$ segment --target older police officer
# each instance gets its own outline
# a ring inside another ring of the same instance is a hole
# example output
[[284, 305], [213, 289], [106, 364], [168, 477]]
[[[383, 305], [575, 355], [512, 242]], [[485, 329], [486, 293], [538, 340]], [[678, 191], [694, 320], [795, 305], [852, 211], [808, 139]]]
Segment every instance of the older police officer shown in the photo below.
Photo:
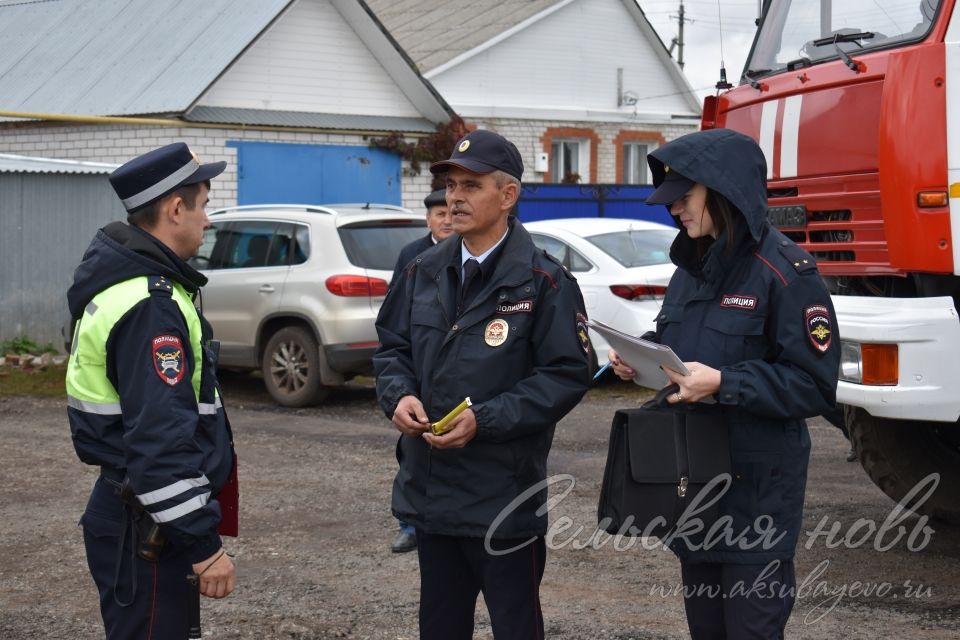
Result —
[[[378, 398], [385, 412], [402, 435], [396, 449], [400, 468], [394, 483], [393, 513], [416, 527], [421, 578], [420, 638], [452, 640], [472, 638], [476, 598], [482, 590], [496, 638], [543, 638], [539, 591], [545, 560], [546, 514], [537, 514], [547, 495], [545, 486], [515, 508], [507, 508], [514, 499], [544, 480], [555, 424], [580, 400], [588, 385], [586, 332], [583, 302], [577, 283], [560, 264], [536, 248], [523, 226], [507, 216], [518, 199], [523, 165], [515, 145], [495, 133], [478, 129], [458, 142], [450, 159], [432, 165], [433, 173], [446, 172], [446, 198], [458, 236], [420, 254], [392, 287], [376, 321], [381, 344], [375, 356]], [[453, 421], [442, 435], [433, 435], [427, 428], [469, 396], [474, 404]]]
[[198, 312], [192, 300], [207, 279], [185, 262], [199, 250], [209, 223], [205, 210], [211, 179], [225, 170], [225, 162], [201, 164], [184, 143], [175, 143], [149, 152], [119, 167], [109, 178], [127, 211], [129, 224], [114, 222], [98, 231], [77, 269], [67, 298], [76, 325], [67, 374], [68, 413], [75, 449], [81, 461], [101, 468], [82, 520], [89, 568], [99, 591], [101, 611], [108, 639], [151, 638], [177, 639], [188, 637], [186, 574], [193, 572], [200, 575], [200, 590], [205, 596], [221, 598], [234, 589], [234, 565], [223, 549], [218, 529], [229, 492], [224, 490], [234, 466], [231, 431], [219, 395], [209, 326]]

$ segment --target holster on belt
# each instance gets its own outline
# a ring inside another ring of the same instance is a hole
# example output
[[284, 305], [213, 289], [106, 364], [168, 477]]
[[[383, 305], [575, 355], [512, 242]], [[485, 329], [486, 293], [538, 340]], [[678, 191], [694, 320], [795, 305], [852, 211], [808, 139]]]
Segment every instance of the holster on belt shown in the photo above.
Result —
[[131, 520], [135, 524], [136, 538], [134, 542], [137, 553], [143, 560], [150, 562], [157, 562], [166, 542], [158, 524], [154, 521], [136, 496], [128, 478], [124, 478], [121, 487], [120, 497], [126, 506]]

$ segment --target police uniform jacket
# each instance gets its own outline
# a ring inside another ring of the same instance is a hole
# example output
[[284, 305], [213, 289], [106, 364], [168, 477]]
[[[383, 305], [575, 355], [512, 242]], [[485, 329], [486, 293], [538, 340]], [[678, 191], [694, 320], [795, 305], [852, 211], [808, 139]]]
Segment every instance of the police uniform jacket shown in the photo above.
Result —
[[[766, 215], [766, 165], [762, 154], [751, 139], [731, 131], [720, 129], [673, 142], [653, 152], [650, 161], [656, 183], [662, 182], [666, 166], [725, 195], [739, 210], [732, 233], [733, 247], [721, 236], [700, 260], [688, 235], [681, 231], [671, 248], [671, 259], [678, 267], [668, 287], [657, 323], [655, 340], [672, 347], [682, 361], [698, 361], [720, 370], [722, 378], [715, 409], [731, 431], [732, 485], [720, 503], [721, 514], [730, 517], [734, 534], [753, 527], [759, 516], [769, 516], [774, 530], [767, 543], [750, 548], [718, 542], [694, 551], [681, 541], [672, 546], [681, 557], [700, 562], [760, 563], [792, 558], [801, 527], [810, 440], [804, 419], [834, 408], [840, 349], [832, 303], [812, 257], [770, 225]], [[757, 542], [758, 534], [743, 536], [744, 543]]]
[[457, 235], [416, 258], [389, 292], [376, 323], [381, 344], [374, 358], [379, 402], [389, 418], [404, 395], [419, 397], [430, 420], [437, 421], [469, 395], [477, 423], [476, 437], [462, 449], [434, 450], [420, 437], [401, 436], [396, 447], [400, 469], [394, 483], [392, 509], [397, 517], [433, 534], [482, 537], [497, 519], [493, 538], [513, 538], [545, 534], [547, 517], [534, 512], [544, 504], [547, 492], [543, 485], [508, 510], [509, 503], [545, 478], [547, 459], [556, 423], [583, 397], [589, 383], [584, 308], [579, 286], [560, 264], [535, 247], [527, 231], [511, 219], [509, 235], [483, 265], [485, 273], [481, 287], [459, 316], [455, 309], [461, 269], [461, 241]]
[[393, 283], [397, 281], [402, 270], [406, 266], [419, 254], [435, 246], [431, 233], [427, 233], [426, 236], [409, 243], [402, 248], [395, 266], [391, 283]]
[[[195, 563], [211, 556], [221, 545], [217, 530], [221, 515], [216, 496], [228, 479], [233, 463], [232, 435], [218, 392], [214, 356], [205, 346], [201, 355], [194, 352], [197, 341], [188, 327], [202, 327], [209, 338], [209, 326], [190, 304], [187, 318], [175, 298], [178, 294], [194, 295], [207, 279], [148, 233], [117, 221], [98, 231], [76, 271], [68, 296], [71, 314], [78, 322], [68, 367], [68, 412], [75, 451], [84, 463], [101, 466], [108, 478], [128, 477], [135, 493], [171, 544]], [[98, 293], [116, 291], [121, 286], [140, 298], [113, 326], [103, 344], [95, 344], [84, 337], [84, 323], [93, 323], [96, 314], [107, 310], [97, 308]], [[99, 383], [93, 377], [105, 373], [120, 402], [115, 406], [90, 400], [83, 388]], [[119, 535], [118, 522], [100, 521], [95, 514], [87, 513], [82, 523], [96, 535]], [[190, 384], [200, 361], [199, 390]]]

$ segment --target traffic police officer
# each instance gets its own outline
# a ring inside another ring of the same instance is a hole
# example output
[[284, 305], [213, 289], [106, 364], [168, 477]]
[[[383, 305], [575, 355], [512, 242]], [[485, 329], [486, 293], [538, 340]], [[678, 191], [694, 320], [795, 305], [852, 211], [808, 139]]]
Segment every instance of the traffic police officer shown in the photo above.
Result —
[[[805, 419], [834, 409], [840, 351], [832, 302], [812, 257], [773, 227], [767, 219], [766, 161], [753, 139], [730, 130], [716, 129], [685, 135], [655, 150], [648, 158], [657, 188], [647, 202], [666, 204], [681, 230], [671, 248], [671, 258], [678, 268], [668, 287], [652, 339], [672, 347], [691, 372], [687, 377], [668, 371], [667, 375], [680, 389], [668, 398], [671, 404], [693, 403], [713, 397], [719, 404], [723, 420], [730, 432], [732, 472], [731, 485], [719, 504], [721, 515], [729, 517], [730, 539], [676, 539], [672, 547], [681, 560], [688, 623], [693, 640], [732, 638], [739, 640], [781, 638], [795, 598], [794, 553], [800, 531], [810, 443]], [[632, 369], [611, 351], [615, 372], [624, 379], [632, 378]]]
[[215, 373], [215, 348], [209, 327], [192, 302], [206, 278], [185, 262], [197, 253], [209, 224], [205, 211], [211, 179], [225, 169], [225, 162], [201, 164], [183, 142], [153, 150], [124, 164], [110, 175], [111, 184], [126, 208], [130, 225], [115, 221], [98, 231], [76, 271], [67, 297], [75, 326], [67, 373], [68, 414], [74, 446], [81, 461], [101, 468], [81, 521], [89, 568], [99, 591], [101, 611], [108, 639], [153, 638], [175, 639], [188, 637], [186, 574], [199, 573], [201, 594], [219, 599], [234, 589], [234, 565], [223, 549], [217, 525], [236, 517], [235, 484], [227, 482], [235, 466], [231, 432], [221, 401]]
[[[579, 286], [560, 264], [536, 248], [523, 226], [507, 216], [518, 199], [523, 165], [514, 144], [490, 131], [476, 130], [459, 141], [449, 159], [432, 165], [433, 173], [446, 172], [446, 197], [457, 236], [420, 254], [391, 287], [376, 323], [381, 344], [374, 358], [379, 403], [401, 434], [396, 451], [400, 467], [393, 487], [393, 515], [416, 526], [421, 579], [420, 638], [451, 640], [472, 638], [476, 598], [482, 590], [496, 639], [544, 637], [538, 590], [545, 563], [546, 512], [537, 513], [546, 501], [546, 463], [556, 423], [580, 400], [588, 385], [586, 320]], [[467, 398], [474, 402], [440, 436], [429, 433], [429, 426]], [[532, 495], [511, 507], [510, 502], [533, 487]]]

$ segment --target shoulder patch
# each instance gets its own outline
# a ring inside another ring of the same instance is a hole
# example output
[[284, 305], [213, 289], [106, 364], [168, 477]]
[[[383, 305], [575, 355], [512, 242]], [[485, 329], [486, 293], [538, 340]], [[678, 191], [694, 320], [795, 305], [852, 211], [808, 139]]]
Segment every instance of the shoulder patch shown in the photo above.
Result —
[[804, 313], [804, 319], [805, 331], [813, 348], [819, 353], [826, 353], [829, 349], [832, 343], [832, 326], [829, 308], [823, 304], [814, 304], [805, 308]]
[[817, 267], [815, 259], [806, 251], [797, 245], [791, 242], [787, 242], [787, 244], [783, 244], [784, 240], [778, 248], [780, 252], [790, 263], [795, 269], [799, 273], [803, 274], [811, 271], [815, 271]]
[[587, 326], [588, 318], [583, 314], [578, 312], [575, 314], [576, 328], [576, 332], [582, 348], [587, 355], [590, 355], [591, 345], [589, 338]]
[[177, 385], [184, 378], [184, 352], [180, 337], [170, 334], [162, 334], [154, 337], [151, 341], [151, 349], [154, 369], [159, 378], [165, 383], [171, 386]]

